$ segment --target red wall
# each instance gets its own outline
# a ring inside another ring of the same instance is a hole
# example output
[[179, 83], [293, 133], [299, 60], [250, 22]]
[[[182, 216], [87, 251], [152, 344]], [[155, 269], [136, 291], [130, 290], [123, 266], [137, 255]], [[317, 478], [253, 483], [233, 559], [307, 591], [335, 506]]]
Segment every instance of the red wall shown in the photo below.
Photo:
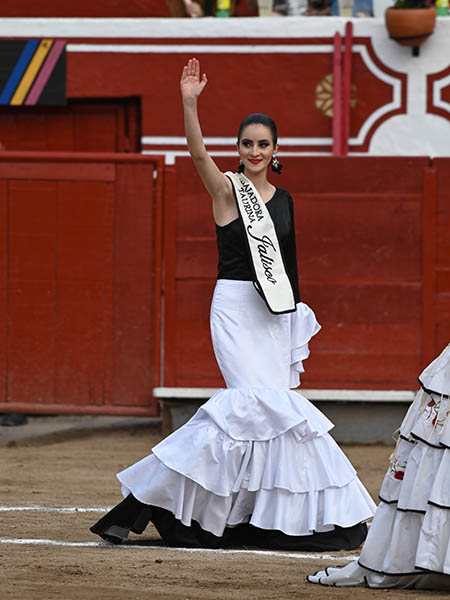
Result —
[[[86, 0], [79, 0], [75, 2], [71, 0], [4, 0], [1, 5], [0, 12], [2, 17], [126, 17], [138, 17], [142, 18], [151, 17], [169, 17], [170, 13], [165, 0], [98, 0], [94, 2]], [[250, 11], [245, 0], [241, 0], [237, 13], [241, 16], [253, 16], [254, 12]]]
[[79, 0], [75, 2], [68, 0], [51, 1], [47, 0], [5, 0], [0, 6], [1, 17], [169, 17], [169, 12], [165, 0], [95, 0], [94, 2], [86, 0]]
[[23, 107], [0, 107], [0, 141], [5, 150], [13, 151], [106, 152], [138, 152], [140, 148], [139, 103], [134, 99], [118, 99], [99, 102], [85, 100], [78, 102], [70, 100], [67, 106], [56, 107], [52, 106], [42, 107], [27, 106]]

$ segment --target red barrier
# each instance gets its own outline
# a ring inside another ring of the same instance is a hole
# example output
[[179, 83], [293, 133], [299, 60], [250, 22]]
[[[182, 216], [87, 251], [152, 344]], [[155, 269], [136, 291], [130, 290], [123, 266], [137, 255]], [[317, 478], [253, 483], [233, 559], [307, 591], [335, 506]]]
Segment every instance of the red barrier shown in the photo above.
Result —
[[437, 171], [436, 186], [436, 217], [434, 234], [435, 270], [435, 309], [434, 336], [436, 347], [441, 348], [450, 342], [450, 224], [450, 158], [438, 158], [433, 160], [433, 166]]
[[436, 291], [437, 225], [437, 172], [435, 168], [425, 168], [424, 180], [423, 219], [422, 244], [423, 282], [422, 293], [422, 331], [423, 335], [422, 358], [423, 363], [430, 363], [435, 356], [436, 338]]
[[[224, 385], [212, 351], [209, 330], [209, 307], [216, 277], [217, 255], [211, 203], [189, 158], [178, 158], [176, 166], [164, 166], [160, 160], [139, 155], [20, 153], [0, 153], [0, 412], [28, 412], [157, 415], [158, 407], [150, 392], [154, 386], [209, 387]], [[414, 389], [418, 371], [450, 341], [450, 206], [450, 159], [435, 159], [402, 157], [305, 157], [283, 157], [283, 176], [272, 181], [291, 191], [294, 198], [302, 299], [313, 307], [324, 328], [312, 342], [303, 386], [313, 388]], [[236, 158], [218, 158], [220, 169], [236, 169]]]
[[[433, 211], [434, 171], [429, 169], [429, 159], [418, 157], [349, 157], [345, 158], [319, 157], [283, 158], [283, 176], [273, 182], [290, 190], [294, 197], [302, 298], [315, 310], [323, 329], [311, 344], [312, 353], [305, 366], [307, 370], [301, 383], [307, 388], [410, 389], [416, 387], [416, 377], [431, 356], [441, 350], [446, 325], [440, 321], [435, 339], [430, 335], [435, 317], [432, 308], [433, 287], [432, 276], [423, 278], [423, 272], [430, 273], [436, 268], [430, 244], [437, 243], [426, 214]], [[212, 351], [209, 332], [209, 306], [215, 281], [217, 256], [210, 200], [205, 192], [190, 160], [182, 158], [176, 164], [176, 205], [167, 206], [166, 233], [164, 385], [170, 387], [211, 387], [223, 385]], [[237, 160], [222, 158], [217, 160], [221, 169], [233, 169]], [[448, 270], [441, 270], [438, 279], [442, 286], [448, 285]], [[446, 292], [437, 297], [438, 306], [444, 306], [448, 296]], [[440, 248], [449, 243], [441, 237]]]
[[13, 153], [5, 152], [0, 155], [0, 216], [2, 245], [0, 249], [0, 320], [0, 373], [1, 380], [0, 411], [44, 412], [48, 413], [157, 414], [158, 406], [152, 398], [152, 388], [159, 383], [160, 339], [162, 180], [163, 165], [161, 159], [129, 154], [109, 154]]

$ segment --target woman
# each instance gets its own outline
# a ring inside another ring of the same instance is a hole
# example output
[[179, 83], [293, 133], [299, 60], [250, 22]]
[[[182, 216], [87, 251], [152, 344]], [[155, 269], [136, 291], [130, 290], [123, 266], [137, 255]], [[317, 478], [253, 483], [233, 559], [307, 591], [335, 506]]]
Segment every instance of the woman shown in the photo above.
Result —
[[311, 309], [300, 301], [298, 285], [292, 198], [289, 193], [271, 184], [267, 178], [268, 166], [280, 173], [281, 166], [275, 157], [278, 147], [275, 122], [265, 115], [251, 115], [242, 122], [238, 135], [238, 150], [241, 162], [238, 174], [223, 174], [205, 150], [197, 113], [197, 100], [207, 83], [206, 75], [200, 76], [199, 62], [192, 58], [183, 69], [181, 84], [188, 147], [197, 170], [211, 197], [219, 251], [219, 272], [211, 309], [211, 331], [215, 354], [227, 386], [201, 407], [190, 421], [155, 447], [152, 454], [117, 475], [126, 498], [90, 530], [115, 543], [125, 539], [129, 531], [142, 532], [150, 519], [168, 545], [214, 547], [241, 544], [290, 549], [351, 549], [359, 546], [367, 533], [365, 521], [373, 515], [374, 505], [349, 462], [328, 433], [333, 424], [302, 396], [289, 388], [298, 386], [303, 359], [309, 357], [308, 341], [320, 328]]
[[359, 586], [375, 588], [435, 589], [450, 590], [450, 487], [449, 483], [450, 461], [450, 344], [422, 373], [419, 378], [421, 388], [401, 425], [399, 439], [380, 491], [380, 502], [369, 534], [358, 561], [353, 562], [343, 568], [328, 568], [307, 578], [309, 582], [335, 586]]

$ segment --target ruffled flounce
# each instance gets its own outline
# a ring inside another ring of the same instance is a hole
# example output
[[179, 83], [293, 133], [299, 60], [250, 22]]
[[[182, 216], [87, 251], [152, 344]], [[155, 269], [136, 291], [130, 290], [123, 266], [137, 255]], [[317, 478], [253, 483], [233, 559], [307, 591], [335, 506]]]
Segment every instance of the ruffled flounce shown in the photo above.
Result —
[[408, 411], [399, 430], [400, 436], [380, 491], [380, 502], [358, 562], [354, 562], [341, 569], [329, 568], [307, 578], [309, 582], [335, 586], [363, 586], [377, 588], [427, 589], [450, 590], [450, 405], [449, 395], [450, 377], [450, 345], [426, 368], [419, 378], [422, 387]]
[[[248, 522], [261, 529], [278, 530], [288, 535], [306, 535], [333, 530], [335, 525], [349, 527], [372, 517], [375, 506], [366, 490], [359, 481], [351, 464], [328, 433], [331, 423], [301, 395], [288, 390], [247, 390], [230, 389], [220, 391], [203, 406], [189, 422], [155, 447], [152, 454], [118, 474], [125, 497], [130, 492], [141, 502], [167, 509], [187, 527], [194, 519], [203, 529], [221, 537], [225, 528]], [[247, 424], [247, 440], [241, 425], [241, 420]]]
[[439, 448], [444, 447], [450, 448], [450, 399], [444, 396], [433, 393], [429, 394], [422, 390], [416, 394], [416, 398], [408, 411], [400, 428], [400, 433], [403, 438], [409, 439], [420, 440], [428, 444]]
[[313, 311], [309, 306], [304, 303], [299, 303], [296, 307], [296, 311], [288, 315], [291, 321], [290, 330], [291, 364], [290, 381], [290, 388], [297, 388], [300, 384], [300, 374], [304, 372], [303, 361], [309, 357], [309, 348], [308, 344], [312, 337], [317, 334], [321, 327], [317, 320]]
[[443, 396], [449, 398], [450, 394], [450, 343], [435, 360], [427, 366], [418, 378], [423, 389], [428, 393]]
[[438, 409], [434, 411], [433, 396], [419, 392], [400, 429], [401, 436], [380, 490], [381, 501], [373, 521], [370, 533], [361, 554], [360, 564], [374, 571], [390, 575], [420, 574], [422, 569], [439, 573], [450, 575], [450, 477], [450, 450], [441, 444], [442, 429], [438, 428], [439, 416], [435, 419]]
[[378, 507], [368, 536], [362, 549], [359, 560], [341, 569], [328, 568], [308, 577], [309, 582], [335, 586], [361, 586], [377, 588], [430, 589], [450, 590], [450, 513], [449, 494], [450, 450], [434, 448], [419, 441], [415, 443], [402, 440], [395, 455], [405, 467], [404, 478], [395, 478], [400, 463], [395, 463], [397, 470], [389, 468], [380, 493], [381, 501]]
[[288, 389], [264, 388], [241, 388], [222, 389], [217, 392], [200, 408], [198, 412], [183, 428], [184, 432], [176, 432], [177, 437], [186, 435], [190, 438], [198, 426], [202, 426], [203, 418], [205, 413], [218, 429], [235, 440], [244, 440], [263, 441], [272, 439], [296, 427], [298, 438], [304, 440], [320, 436], [329, 431], [333, 426], [332, 422], [316, 408], [301, 394]]

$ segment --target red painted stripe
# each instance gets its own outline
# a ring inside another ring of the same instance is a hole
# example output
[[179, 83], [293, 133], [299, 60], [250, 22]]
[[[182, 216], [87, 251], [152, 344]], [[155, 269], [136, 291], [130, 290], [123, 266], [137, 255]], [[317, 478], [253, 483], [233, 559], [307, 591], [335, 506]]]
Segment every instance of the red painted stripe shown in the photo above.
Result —
[[30, 91], [24, 104], [27, 105], [35, 105], [39, 99], [42, 92], [65, 46], [65, 40], [57, 40], [54, 44], [45, 61], [34, 84]]

